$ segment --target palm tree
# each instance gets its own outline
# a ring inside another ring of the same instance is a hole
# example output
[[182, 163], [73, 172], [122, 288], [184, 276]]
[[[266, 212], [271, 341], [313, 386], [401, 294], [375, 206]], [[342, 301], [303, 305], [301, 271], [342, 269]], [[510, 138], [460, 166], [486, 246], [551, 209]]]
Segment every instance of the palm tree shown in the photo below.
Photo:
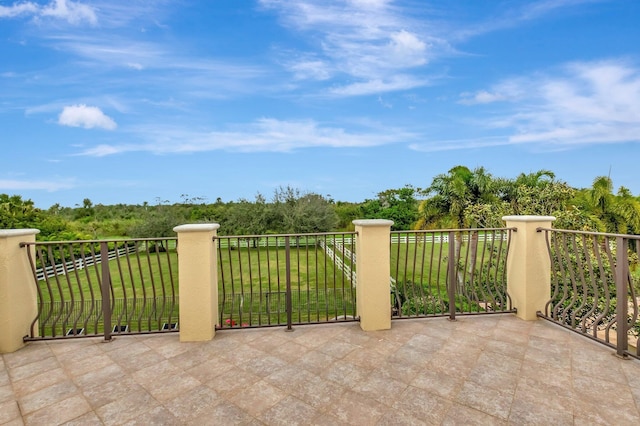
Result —
[[616, 204], [616, 210], [620, 216], [624, 219], [623, 225], [624, 227], [619, 228], [617, 232], [626, 233], [631, 233], [636, 234], [640, 233], [640, 202], [637, 198], [633, 196], [628, 188], [621, 186], [615, 198]]
[[469, 206], [481, 203], [491, 203], [498, 200], [497, 192], [498, 188], [497, 181], [481, 166], [472, 171], [464, 166], [455, 166], [446, 173], [435, 176], [431, 184], [423, 193], [429, 196], [419, 204], [419, 218], [416, 224], [416, 229], [432, 229], [436, 227], [461, 229], [473, 225], [466, 212]]
[[[472, 225], [470, 217], [467, 213], [470, 206], [498, 201], [496, 181], [482, 166], [472, 171], [464, 166], [456, 166], [449, 170], [447, 174], [441, 174], [434, 177], [431, 185], [424, 192], [430, 196], [419, 204], [419, 218], [416, 224], [416, 229], [432, 229], [437, 227], [446, 228], [463, 229]], [[478, 232], [472, 232], [469, 249], [470, 253], [470, 262], [468, 266], [470, 271], [475, 269], [477, 258]], [[463, 241], [461, 232], [456, 232], [455, 240], [448, 243], [455, 245], [456, 259], [460, 259]], [[459, 270], [457, 282], [460, 289], [462, 285], [462, 278]]]

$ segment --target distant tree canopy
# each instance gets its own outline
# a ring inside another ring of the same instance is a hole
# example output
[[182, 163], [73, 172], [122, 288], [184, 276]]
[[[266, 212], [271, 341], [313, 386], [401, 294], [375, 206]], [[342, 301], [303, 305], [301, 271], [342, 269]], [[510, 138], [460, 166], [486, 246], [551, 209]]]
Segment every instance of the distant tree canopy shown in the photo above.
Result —
[[73, 208], [56, 204], [45, 210], [37, 209], [31, 200], [25, 200], [19, 195], [0, 194], [0, 229], [35, 228], [41, 231], [37, 238], [41, 240], [65, 240], [133, 237], [161, 237], [174, 236], [173, 227], [187, 223], [220, 223], [220, 235], [255, 235], [279, 233], [310, 233], [353, 230], [353, 219], [374, 218], [393, 220], [393, 230], [503, 227], [502, 217], [508, 215], [551, 215], [557, 217], [553, 227], [568, 229], [640, 234], [640, 199], [623, 186], [615, 191], [611, 178], [603, 176], [595, 177], [591, 187], [577, 189], [560, 180], [549, 170], [523, 173], [512, 179], [495, 177], [482, 167], [472, 169], [459, 165], [442, 174], [435, 176], [430, 185], [423, 190], [410, 185], [378, 192], [376, 197], [359, 202], [340, 202], [313, 192], [304, 192], [288, 186], [276, 188], [270, 200], [258, 192], [253, 201], [243, 199], [225, 203], [218, 197], [214, 203], [207, 203], [204, 198], [181, 194], [181, 202], [171, 204], [158, 198], [154, 206], [146, 202], [140, 205], [108, 205], [95, 204], [87, 198]]
[[393, 220], [394, 223], [392, 227], [393, 230], [403, 230], [412, 229], [418, 217], [418, 202], [415, 195], [420, 191], [408, 185], [399, 189], [391, 189], [378, 193], [378, 198], [370, 200], [365, 200], [360, 207], [360, 217], [364, 218]]

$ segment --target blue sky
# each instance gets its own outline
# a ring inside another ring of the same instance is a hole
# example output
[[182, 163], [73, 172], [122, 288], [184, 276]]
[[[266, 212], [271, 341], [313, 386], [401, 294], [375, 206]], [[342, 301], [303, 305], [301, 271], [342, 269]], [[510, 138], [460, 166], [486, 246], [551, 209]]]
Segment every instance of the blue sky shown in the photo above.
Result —
[[56, 203], [71, 207], [88, 198], [95, 204], [178, 202], [185, 197], [229, 201], [253, 198], [259, 191], [269, 199], [276, 187], [288, 185], [343, 201], [362, 201], [384, 190], [409, 185], [423, 187], [455, 165], [483, 166], [496, 177], [516, 177], [519, 173], [548, 169], [574, 187], [588, 187], [596, 176], [610, 174], [616, 187], [623, 185], [640, 194], [640, 2], [633, 0], [223, 0], [194, 1], [144, 0], [0, 1], [0, 193], [18, 194], [44, 209]]

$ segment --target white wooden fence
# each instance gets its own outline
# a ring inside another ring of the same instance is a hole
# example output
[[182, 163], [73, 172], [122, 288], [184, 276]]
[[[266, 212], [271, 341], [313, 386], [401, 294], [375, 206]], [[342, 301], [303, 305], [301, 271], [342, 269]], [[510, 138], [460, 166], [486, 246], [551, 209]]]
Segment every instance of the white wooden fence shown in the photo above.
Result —
[[[44, 280], [45, 278], [51, 278], [57, 275], [64, 275], [67, 273], [86, 268], [101, 263], [101, 257], [99, 253], [96, 255], [92, 255], [81, 257], [73, 261], [68, 261], [64, 263], [57, 263], [54, 265], [50, 265], [36, 270], [36, 277], [38, 281]], [[116, 249], [108, 252], [108, 259], [111, 260], [121, 257], [134, 252], [137, 250], [137, 246], [128, 246], [128, 247]]]

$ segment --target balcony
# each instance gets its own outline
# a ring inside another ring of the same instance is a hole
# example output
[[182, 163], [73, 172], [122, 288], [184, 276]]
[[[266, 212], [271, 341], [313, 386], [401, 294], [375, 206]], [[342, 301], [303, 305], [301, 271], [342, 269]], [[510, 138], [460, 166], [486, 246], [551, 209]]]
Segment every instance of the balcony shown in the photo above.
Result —
[[180, 343], [177, 333], [118, 337], [108, 344], [96, 338], [32, 343], [17, 352], [2, 355], [0, 366], [0, 424], [173, 424], [499, 424], [638, 424], [640, 420], [640, 361], [620, 359], [605, 347], [546, 321], [523, 321], [510, 314], [459, 317], [455, 322], [444, 318], [395, 321], [391, 330], [364, 332], [357, 323], [299, 326], [289, 333], [280, 328], [219, 331], [213, 341]]
[[[27, 259], [23, 237], [11, 231], [0, 243], [0, 288], [7, 297], [0, 298], [1, 351], [0, 376], [0, 424], [429, 424], [637, 424], [640, 420], [640, 363], [635, 332], [638, 317], [637, 284], [626, 247], [638, 247], [637, 238], [557, 231], [541, 225], [539, 218], [514, 219], [496, 234], [437, 230], [435, 234], [391, 234], [376, 223], [366, 223], [338, 244], [321, 236], [296, 237], [296, 256], [286, 256], [285, 315], [274, 304], [264, 317], [261, 293], [242, 293], [243, 303], [227, 305], [216, 297], [231, 290], [234, 301], [238, 280], [262, 280], [246, 264], [235, 268], [220, 253], [221, 239], [190, 227], [186, 238], [179, 233], [179, 313], [173, 285], [167, 286], [171, 309], [162, 308], [153, 330], [142, 330], [145, 321], [128, 319], [133, 305], [117, 305], [113, 281], [121, 286], [126, 279], [122, 269], [110, 279], [109, 265], [121, 262], [110, 258], [107, 243], [100, 243], [100, 256], [83, 265], [82, 274], [99, 282], [96, 299], [80, 311], [94, 315], [90, 321], [78, 323], [80, 317], [42, 309], [44, 301], [53, 306], [52, 288], [65, 290], [64, 280], [81, 275], [63, 266], [63, 274], [52, 271], [53, 285], [39, 283], [37, 296], [32, 281], [46, 280]], [[348, 306], [352, 315], [337, 317], [325, 304], [323, 310], [291, 309], [291, 280], [298, 288], [313, 275], [313, 265], [327, 265], [314, 256], [339, 264], [330, 276], [342, 283], [340, 294], [358, 293]], [[242, 259], [240, 243], [258, 244], [245, 238], [223, 243], [234, 259]], [[289, 280], [294, 258], [301, 259], [306, 271]], [[300, 325], [325, 312], [329, 325]], [[146, 262], [160, 251], [137, 248]], [[219, 259], [223, 269], [218, 275], [207, 259]], [[283, 254], [277, 239], [270, 247]], [[261, 249], [246, 247], [247, 257]], [[288, 254], [292, 242], [287, 236], [284, 244]], [[60, 333], [71, 325], [71, 336]], [[177, 325], [165, 329], [163, 321]]]

